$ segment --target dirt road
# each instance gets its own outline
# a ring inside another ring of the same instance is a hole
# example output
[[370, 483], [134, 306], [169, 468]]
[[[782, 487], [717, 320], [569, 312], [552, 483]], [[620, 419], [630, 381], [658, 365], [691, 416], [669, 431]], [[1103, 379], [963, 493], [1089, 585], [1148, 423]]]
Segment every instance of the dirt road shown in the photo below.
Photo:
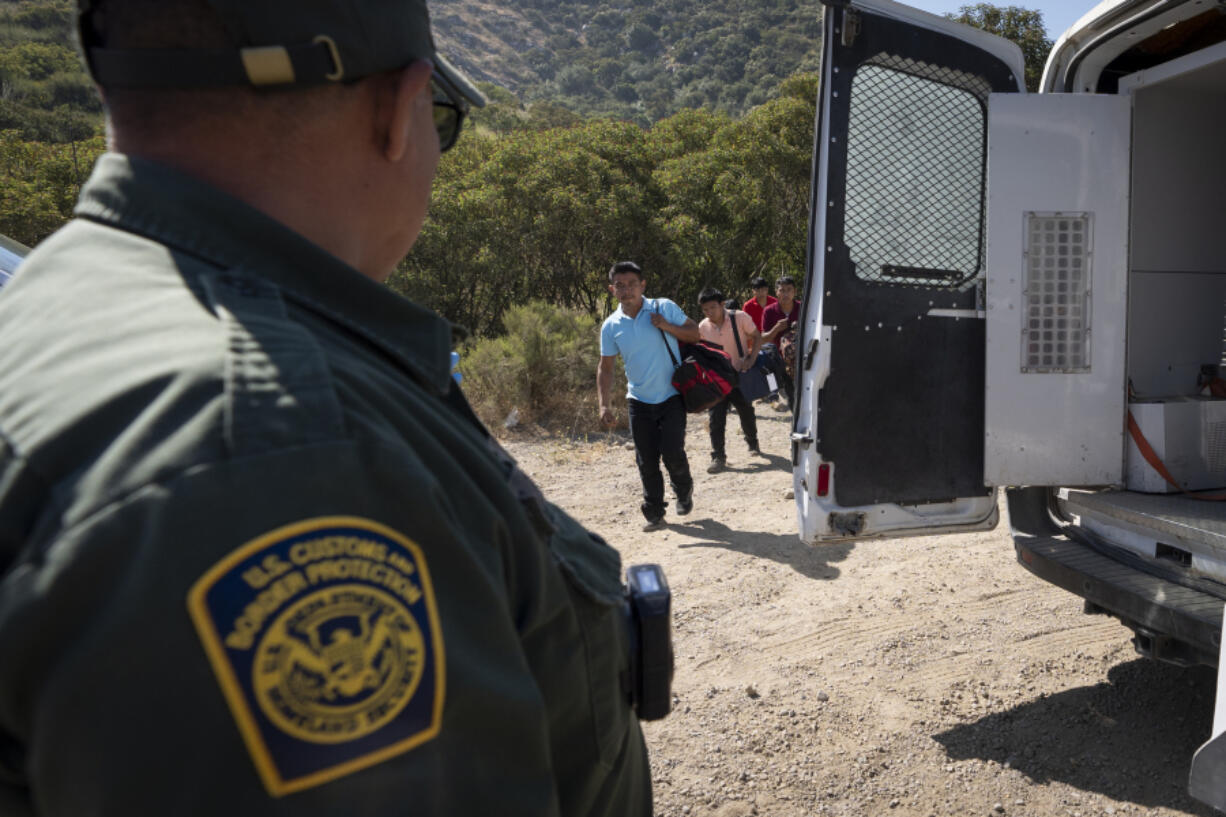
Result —
[[662, 563], [674, 592], [674, 634], [677, 653], [674, 714], [645, 728], [652, 761], [658, 815], [696, 817], [847, 815], [1006, 815], [1059, 816], [1213, 814], [1185, 794], [1190, 755], [1209, 734], [1213, 709], [1213, 671], [1177, 669], [1136, 657], [1127, 630], [1112, 619], [1083, 615], [1079, 600], [1034, 578], [1016, 563], [1006, 523], [991, 533], [807, 547], [796, 541], [785, 415], [758, 408], [763, 459], [748, 457], [734, 420], [728, 424], [729, 472], [708, 476], [705, 419], [690, 417], [688, 448], [697, 483], [694, 512], [658, 532], [641, 533], [638, 475], [623, 436], [588, 443], [512, 433], [503, 442], [551, 498], [620, 548], [625, 562]]

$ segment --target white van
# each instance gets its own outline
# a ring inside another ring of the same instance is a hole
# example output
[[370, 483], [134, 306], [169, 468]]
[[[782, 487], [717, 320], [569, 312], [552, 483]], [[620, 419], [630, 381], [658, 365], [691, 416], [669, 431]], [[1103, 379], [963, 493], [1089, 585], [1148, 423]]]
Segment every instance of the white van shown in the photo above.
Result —
[[[1022, 52], [1001, 38], [886, 0], [826, 0], [821, 95], [818, 112], [804, 321], [801, 330], [793, 460], [801, 536], [807, 543], [987, 529], [998, 523], [996, 487], [1004, 487], [1019, 561], [1037, 576], [1084, 598], [1087, 612], [1112, 614], [1133, 630], [1138, 652], [1173, 663], [1219, 665], [1226, 585], [1226, 504], [1204, 496], [1226, 497], [1226, 12], [1217, 0], [1107, 0], [1056, 41], [1037, 93], [1024, 92]], [[1192, 792], [1219, 807], [1226, 805], [1226, 758], [1208, 764], [1213, 741], [1197, 755]]]

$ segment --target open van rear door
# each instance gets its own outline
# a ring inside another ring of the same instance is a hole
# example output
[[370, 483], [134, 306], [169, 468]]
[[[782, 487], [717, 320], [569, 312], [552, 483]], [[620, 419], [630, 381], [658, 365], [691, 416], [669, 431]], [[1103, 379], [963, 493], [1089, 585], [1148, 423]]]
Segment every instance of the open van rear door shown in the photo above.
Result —
[[997, 523], [995, 492], [984, 480], [985, 264], [988, 97], [993, 92], [1024, 92], [1022, 55], [1017, 46], [1001, 38], [885, 0], [826, 0], [821, 84], [816, 139], [805, 313], [797, 375], [800, 395], [793, 433], [793, 462], [803, 541], [990, 528]]

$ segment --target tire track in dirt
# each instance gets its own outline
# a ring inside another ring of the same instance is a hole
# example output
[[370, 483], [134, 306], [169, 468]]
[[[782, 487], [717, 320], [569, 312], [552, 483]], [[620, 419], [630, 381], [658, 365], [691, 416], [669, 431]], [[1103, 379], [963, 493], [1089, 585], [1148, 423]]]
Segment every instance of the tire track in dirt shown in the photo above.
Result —
[[[822, 623], [821, 629], [764, 645], [763, 652], [797, 658], [812, 657], [816, 655], [844, 654], [857, 648], [874, 644], [891, 636], [913, 638], [918, 634], [932, 634], [932, 630], [917, 626], [917, 620], [930, 621], [934, 611], [946, 610], [950, 614], [939, 622], [945, 630], [967, 629], [983, 619], [1012, 619], [1023, 611], [1033, 610], [1035, 600], [1044, 593], [1043, 589], [1018, 588], [983, 595], [970, 602], [954, 599], [908, 606], [899, 609], [867, 612], [862, 616], [831, 619]], [[1018, 596], [1008, 608], [1002, 608], [999, 599]], [[945, 633], [952, 639], [954, 633]]]
[[928, 659], [914, 659], [907, 665], [908, 673], [906, 679], [907, 685], [929, 687], [946, 687], [956, 682], [984, 675], [984, 666], [990, 664], [1003, 669], [990, 675], [1000, 676], [1007, 666], [1010, 677], [1020, 667], [1056, 660], [1077, 654], [1104, 655], [1123, 644], [1127, 644], [1128, 632], [1122, 625], [1112, 621], [1076, 625], [1031, 636], [1020, 636], [994, 646], [991, 652], [955, 649], [943, 656], [934, 656]]
[[876, 618], [873, 623], [866, 626], [852, 618], [833, 619], [822, 623], [822, 629], [787, 639], [783, 642], [763, 644], [762, 652], [767, 655], [775, 655], [797, 660], [843, 656], [857, 652], [857, 648], [879, 643], [881, 639], [887, 636], [901, 633], [904, 629], [896, 617]]
[[[1064, 627], [1050, 627], [1038, 632], [1024, 632], [983, 649], [980, 624], [1005, 632], [1005, 628], [994, 628], [995, 621], [1015, 622], [1035, 612], [1031, 603], [1042, 591], [1013, 590], [987, 594], [968, 604], [951, 603], [948, 608], [962, 618], [961, 622], [950, 621], [946, 631], [936, 631], [917, 623], [913, 610], [874, 614], [871, 624], [849, 617], [829, 620], [821, 629], [763, 644], [763, 658], [773, 657], [796, 665], [823, 664], [823, 671], [832, 676], [840, 675], [838, 663], [855, 664], [868, 660], [882, 665], [883, 670], [904, 669], [906, 684], [944, 686], [982, 672], [984, 662], [1017, 666], [1064, 657], [1077, 653], [1103, 654], [1128, 642], [1129, 632], [1114, 619], [1090, 620]], [[696, 665], [696, 669], [718, 662], [721, 658], [712, 657]], [[1013, 603], [1001, 608], [997, 603], [1003, 598], [1010, 598]]]

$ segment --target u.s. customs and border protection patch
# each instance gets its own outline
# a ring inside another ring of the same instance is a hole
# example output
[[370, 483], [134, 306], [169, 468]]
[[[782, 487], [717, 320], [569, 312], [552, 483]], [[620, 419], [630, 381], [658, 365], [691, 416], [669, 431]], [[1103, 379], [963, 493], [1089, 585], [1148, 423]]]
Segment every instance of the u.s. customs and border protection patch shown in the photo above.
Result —
[[189, 591], [188, 609], [267, 791], [278, 796], [318, 785], [380, 762], [423, 743], [438, 734], [444, 697], [445, 660], [436, 604], [424, 556], [416, 543], [371, 520], [348, 517], [323, 517], [284, 526], [247, 543], [209, 570]]

